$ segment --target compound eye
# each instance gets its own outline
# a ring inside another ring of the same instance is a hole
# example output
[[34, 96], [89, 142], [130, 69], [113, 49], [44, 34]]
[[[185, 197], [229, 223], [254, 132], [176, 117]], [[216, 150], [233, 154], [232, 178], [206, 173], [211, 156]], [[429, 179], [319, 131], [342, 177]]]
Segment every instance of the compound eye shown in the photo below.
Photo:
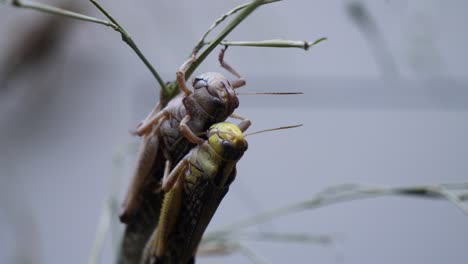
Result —
[[227, 141], [228, 140], [223, 140], [222, 144], [222, 148], [225, 154], [226, 153], [230, 153], [234, 152], [234, 147], [231, 142]]
[[199, 89], [205, 87], [207, 87], [208, 86], [207, 81], [202, 78], [198, 78], [198, 77], [194, 79], [193, 85], [194, 89]]

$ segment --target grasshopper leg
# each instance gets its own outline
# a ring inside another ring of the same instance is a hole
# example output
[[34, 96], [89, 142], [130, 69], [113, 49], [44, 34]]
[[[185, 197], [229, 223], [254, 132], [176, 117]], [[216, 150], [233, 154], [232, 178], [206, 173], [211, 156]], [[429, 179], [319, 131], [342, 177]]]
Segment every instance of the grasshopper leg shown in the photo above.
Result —
[[172, 162], [170, 160], [166, 160], [165, 165], [165, 167], [163, 175], [163, 179], [158, 183], [158, 185], [154, 191], [157, 193], [164, 192], [162, 188], [162, 182], [163, 182], [165, 178], [167, 178], [171, 171], [172, 167]]
[[170, 174], [164, 176], [162, 184], [162, 189], [165, 193], [171, 190], [179, 177], [183, 177], [183, 175], [181, 175], [186, 168], [188, 164], [188, 159], [184, 158], [174, 167]]
[[161, 210], [158, 226], [151, 236], [145, 247], [143, 258], [143, 263], [154, 263], [154, 260], [163, 258], [167, 248], [167, 241], [176, 223], [180, 209], [184, 185], [184, 175], [183, 175], [188, 163], [187, 159], [184, 158], [163, 181], [163, 191], [169, 191], [165, 196]]
[[179, 125], [180, 131], [189, 141], [195, 144], [201, 144], [205, 141], [204, 140], [196, 135], [190, 128], [187, 124], [187, 122], [191, 120], [191, 116], [190, 115], [186, 115], [181, 121]]
[[[148, 120], [153, 116], [158, 114], [157, 113], [162, 109], [160, 109], [161, 105], [161, 101], [158, 101], [156, 105], [155, 105], [151, 111], [144, 120], [140, 122], [137, 126], [137, 129], [141, 127], [143, 124], [147, 124]], [[135, 133], [134, 131], [133, 133]]]
[[140, 124], [136, 131], [135, 131], [131, 133], [137, 135], [141, 136], [145, 134], [148, 134], [151, 130], [153, 125], [159, 122], [159, 125], [164, 119], [168, 118], [169, 114], [167, 111], [163, 110], [151, 116], [151, 114]]
[[237, 71], [224, 61], [224, 55], [227, 48], [223, 48], [220, 52], [218, 58], [219, 61], [222, 67], [224, 68], [232, 74], [236, 76], [238, 79], [232, 82], [231, 83], [231, 84], [234, 89], [239, 88], [246, 85], [246, 81]]
[[163, 181], [168, 177], [171, 171], [172, 166], [172, 162], [170, 160], [166, 160], [165, 169], [163, 176]]
[[195, 54], [191, 54], [193, 55], [185, 62], [182, 65], [177, 72], [176, 75], [177, 82], [180, 89], [185, 95], [186, 96], [190, 95], [192, 92], [187, 86], [185, 82], [185, 73], [190, 66], [195, 60], [196, 56]]
[[251, 121], [245, 117], [241, 115], [236, 113], [233, 113], [229, 116], [232, 118], [237, 119], [242, 121], [240, 122], [238, 126], [241, 131], [244, 132], [250, 127], [251, 123]]

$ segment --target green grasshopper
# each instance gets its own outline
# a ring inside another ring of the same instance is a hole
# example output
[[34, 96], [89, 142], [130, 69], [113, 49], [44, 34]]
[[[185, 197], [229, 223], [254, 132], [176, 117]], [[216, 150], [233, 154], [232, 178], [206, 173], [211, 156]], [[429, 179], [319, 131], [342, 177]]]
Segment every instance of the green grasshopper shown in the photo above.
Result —
[[166, 193], [161, 210], [158, 227], [153, 233], [144, 250], [143, 263], [193, 263], [196, 250], [205, 230], [221, 201], [227, 192], [236, 175], [236, 164], [247, 149], [248, 145], [241, 130], [234, 124], [227, 122], [213, 124], [207, 132], [207, 138], [204, 142], [193, 149], [179, 162], [168, 176], [163, 178], [162, 189]]
[[[158, 227], [152, 234], [145, 248], [143, 256], [143, 263], [159, 264], [168, 263], [186, 264], [195, 262], [195, 254], [204, 232], [223, 198], [228, 191], [230, 185], [236, 177], [236, 165], [247, 149], [248, 144], [242, 131], [234, 124], [227, 122], [221, 122], [211, 126], [204, 142], [193, 149], [179, 162], [170, 174], [164, 177], [161, 190], [166, 192], [159, 218]], [[293, 128], [302, 125], [297, 125], [264, 130], [248, 134], [251, 135], [269, 131]]]

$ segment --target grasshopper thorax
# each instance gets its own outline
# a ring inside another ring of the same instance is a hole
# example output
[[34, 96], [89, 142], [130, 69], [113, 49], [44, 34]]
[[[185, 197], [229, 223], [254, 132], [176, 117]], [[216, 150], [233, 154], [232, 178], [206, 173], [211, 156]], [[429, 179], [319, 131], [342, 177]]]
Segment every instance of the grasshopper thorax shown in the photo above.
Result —
[[209, 72], [200, 75], [194, 79], [192, 83], [194, 90], [193, 97], [204, 110], [211, 116], [220, 121], [225, 120], [228, 116], [232, 114], [239, 105], [239, 101], [234, 91], [234, 89], [228, 79], [219, 73], [213, 72]]
[[213, 125], [209, 128], [207, 136], [209, 145], [213, 148], [216, 153], [225, 159], [230, 160], [239, 160], [247, 149], [248, 148], [248, 144], [243, 135], [240, 129], [235, 125], [231, 123], [227, 122], [222, 122]]

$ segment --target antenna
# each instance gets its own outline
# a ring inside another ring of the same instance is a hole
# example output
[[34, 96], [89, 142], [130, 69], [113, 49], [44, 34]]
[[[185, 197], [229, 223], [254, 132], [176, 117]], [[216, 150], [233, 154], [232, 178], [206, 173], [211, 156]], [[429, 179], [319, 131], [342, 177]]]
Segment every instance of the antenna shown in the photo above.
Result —
[[302, 92], [239, 92], [241, 93], [236, 93], [236, 95], [300, 95], [304, 93]]
[[303, 126], [303, 124], [299, 124], [297, 125], [285, 126], [274, 128], [262, 130], [250, 133], [244, 134], [244, 138], [245, 137], [249, 136], [266, 132], [275, 131], [279, 130], [290, 129], [299, 127]]

